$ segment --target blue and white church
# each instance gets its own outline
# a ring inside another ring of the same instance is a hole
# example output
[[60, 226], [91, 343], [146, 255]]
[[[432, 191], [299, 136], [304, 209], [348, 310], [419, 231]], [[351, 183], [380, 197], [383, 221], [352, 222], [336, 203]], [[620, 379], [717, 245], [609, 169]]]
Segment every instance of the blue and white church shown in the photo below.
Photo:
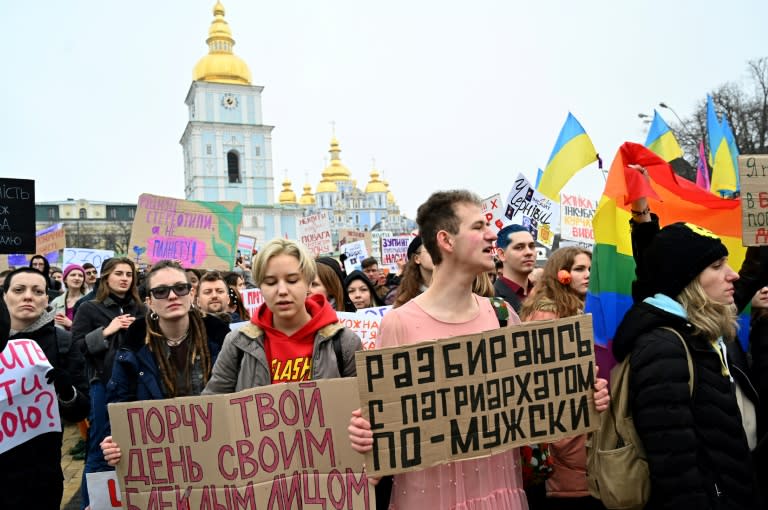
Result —
[[210, 52], [198, 61], [193, 70], [193, 80], [185, 101], [188, 107], [188, 122], [180, 141], [183, 149], [185, 198], [192, 200], [215, 201], [239, 201], [243, 206], [243, 222], [241, 234], [257, 238], [257, 248], [274, 237], [296, 238], [297, 218], [320, 210], [327, 211], [332, 219], [334, 239], [340, 229], [373, 230], [387, 230], [397, 233], [411, 231], [414, 222], [402, 216], [386, 181], [381, 180], [379, 172], [373, 169], [364, 191], [357, 188], [349, 170], [341, 162], [339, 144], [335, 137], [331, 140], [330, 159], [314, 194], [310, 184], [306, 183], [298, 201], [286, 176], [277, 201], [272, 163], [272, 126], [264, 124], [261, 103], [262, 86], [253, 85], [250, 71], [246, 63], [233, 52], [234, 40], [221, 3], [217, 1], [213, 9], [213, 18], [206, 41]]

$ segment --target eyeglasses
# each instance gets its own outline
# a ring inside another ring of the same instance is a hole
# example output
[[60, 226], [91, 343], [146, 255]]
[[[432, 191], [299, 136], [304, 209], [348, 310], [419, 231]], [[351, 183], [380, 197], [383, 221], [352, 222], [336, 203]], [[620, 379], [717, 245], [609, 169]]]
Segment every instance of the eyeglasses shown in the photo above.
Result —
[[189, 294], [192, 287], [192, 285], [188, 283], [178, 283], [171, 286], [165, 285], [158, 286], [149, 290], [150, 295], [155, 299], [168, 299], [171, 289], [178, 298]]

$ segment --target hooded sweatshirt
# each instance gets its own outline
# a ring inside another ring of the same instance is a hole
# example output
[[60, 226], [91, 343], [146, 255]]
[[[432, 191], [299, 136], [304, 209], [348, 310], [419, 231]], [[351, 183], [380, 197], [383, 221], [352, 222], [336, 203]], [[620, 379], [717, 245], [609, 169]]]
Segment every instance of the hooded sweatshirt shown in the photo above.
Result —
[[313, 352], [316, 332], [325, 326], [338, 322], [338, 316], [323, 295], [318, 294], [308, 296], [305, 302], [306, 309], [311, 317], [309, 321], [297, 331], [289, 336], [274, 327], [272, 311], [264, 303], [250, 321], [264, 331], [264, 344], [265, 352], [270, 364], [270, 369], [273, 383], [302, 381], [311, 379]]
[[352, 282], [356, 280], [361, 280], [368, 287], [371, 297], [371, 307], [384, 306], [384, 303], [379, 297], [376, 293], [375, 287], [363, 272], [358, 270], [355, 270], [347, 276], [344, 282], [344, 286], [345, 292]]

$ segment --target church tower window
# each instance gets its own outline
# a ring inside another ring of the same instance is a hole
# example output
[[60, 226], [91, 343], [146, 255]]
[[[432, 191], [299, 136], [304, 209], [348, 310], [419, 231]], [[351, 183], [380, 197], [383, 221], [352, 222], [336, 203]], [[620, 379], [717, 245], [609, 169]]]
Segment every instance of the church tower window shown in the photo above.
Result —
[[228, 180], [230, 184], [235, 183], [242, 183], [239, 161], [239, 156], [238, 152], [234, 150], [230, 150], [227, 154]]

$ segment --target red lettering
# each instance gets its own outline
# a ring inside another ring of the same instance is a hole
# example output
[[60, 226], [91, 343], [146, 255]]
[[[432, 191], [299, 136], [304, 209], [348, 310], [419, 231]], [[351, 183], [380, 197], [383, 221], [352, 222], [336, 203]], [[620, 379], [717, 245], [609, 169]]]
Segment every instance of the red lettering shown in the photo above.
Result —
[[759, 201], [759, 206], [760, 208], [764, 208], [768, 207], [768, 193], [762, 191], [758, 193]]
[[110, 505], [117, 508], [122, 507], [122, 505], [119, 492], [117, 488], [116, 480], [112, 479], [109, 479], [107, 484], [108, 486], [108, 492], [110, 500]]
[[274, 428], [279, 424], [279, 420], [277, 412], [273, 408], [274, 404], [274, 400], [272, 396], [264, 393], [255, 395], [255, 400], [257, 408], [257, 414], [261, 431], [270, 430]]
[[[309, 427], [312, 423], [316, 411], [318, 418], [317, 424], [321, 427], [325, 427], [324, 416], [321, 393], [314, 382], [299, 383], [299, 390], [300, 400], [302, 407], [303, 423], [305, 428]], [[305, 389], [311, 389], [312, 391], [308, 403], [306, 399]]]
[[43, 388], [40, 379], [40, 374], [34, 374], [33, 377], [32, 388], [27, 388], [25, 384], [28, 378], [22, 376], [21, 383], [21, 395], [29, 395], [37, 391], [42, 391]]
[[245, 437], [250, 437], [250, 425], [249, 423], [247, 409], [245, 404], [253, 400], [253, 396], [249, 394], [249, 396], [230, 399], [230, 405], [235, 405], [235, 404], [240, 406], [240, 415]]
[[234, 454], [234, 450], [231, 446], [227, 445], [223, 445], [219, 450], [218, 455], [218, 468], [219, 472], [225, 479], [230, 480], [235, 480], [238, 476], [238, 472], [237, 468], [233, 468], [231, 472], [226, 470], [224, 455], [228, 455], [233, 458]]

